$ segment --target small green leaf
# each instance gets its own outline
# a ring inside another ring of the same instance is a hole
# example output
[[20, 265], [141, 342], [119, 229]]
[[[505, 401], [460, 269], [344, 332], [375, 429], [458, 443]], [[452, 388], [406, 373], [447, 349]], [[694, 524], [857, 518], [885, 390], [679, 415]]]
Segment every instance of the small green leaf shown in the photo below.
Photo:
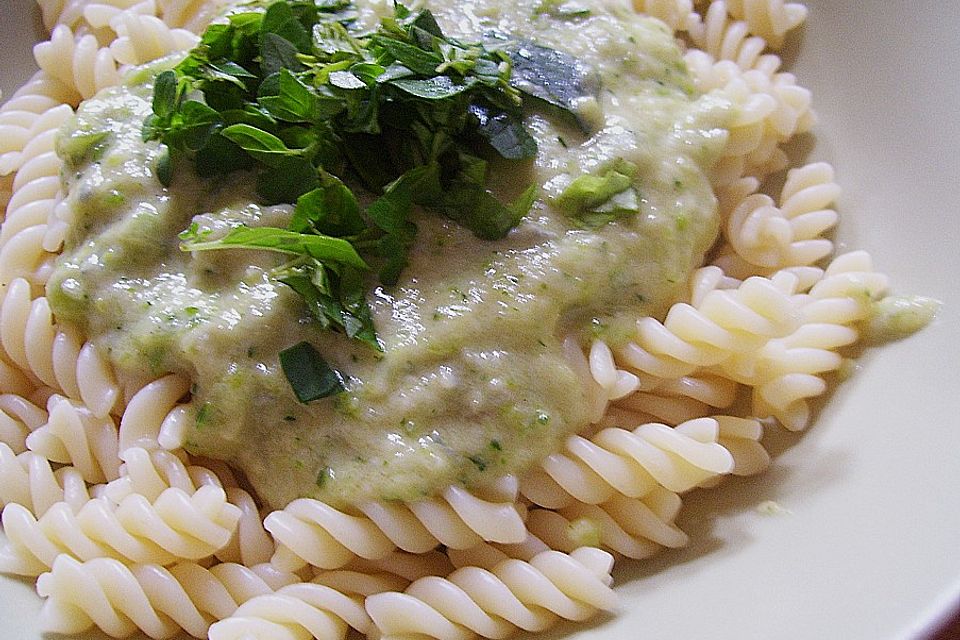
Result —
[[509, 160], [525, 160], [535, 157], [538, 149], [536, 142], [524, 126], [520, 117], [501, 111], [489, 109], [478, 105], [472, 105], [469, 112], [478, 120], [477, 131], [498, 153], [502, 157]]
[[303, 157], [282, 157], [274, 163], [263, 168], [257, 179], [257, 194], [268, 204], [276, 204], [296, 202], [299, 197], [316, 188], [319, 184], [318, 170], [309, 160]]
[[281, 139], [267, 132], [247, 124], [234, 124], [222, 130], [220, 134], [247, 152], [256, 159], [270, 166], [276, 166], [280, 159], [296, 155], [297, 151], [289, 149]]
[[432, 52], [396, 39], [384, 36], [374, 36], [372, 43], [382, 48], [395, 61], [417, 73], [423, 75], [431, 76], [437, 74], [437, 69], [444, 61], [442, 57]]
[[529, 42], [520, 42], [511, 47], [509, 54], [512, 65], [511, 85], [527, 95], [561, 110], [574, 116], [582, 128], [587, 129], [587, 123], [578, 117], [578, 105], [586, 98], [597, 98], [600, 87], [598, 75], [579, 60], [569, 54]]
[[312, 229], [322, 234], [336, 236], [348, 236], [357, 235], [365, 229], [366, 225], [361, 216], [359, 204], [353, 192], [338, 179], [328, 174], [323, 177], [321, 186], [305, 194], [298, 199], [290, 225], [291, 230], [304, 233]]
[[313, 120], [319, 110], [319, 98], [314, 90], [302, 82], [288, 69], [284, 68], [280, 70], [278, 77], [277, 95], [262, 95], [258, 101], [273, 116], [283, 121], [295, 123], [306, 123]]
[[158, 159], [156, 165], [155, 172], [160, 183], [165, 187], [169, 187], [172, 181], [172, 172], [171, 153], [169, 147], [164, 147]]
[[328, 79], [329, 83], [334, 86], [341, 89], [349, 90], [366, 89], [367, 84], [365, 83], [352, 73], [348, 71], [336, 71], [329, 74]]
[[160, 118], [168, 118], [173, 114], [177, 107], [178, 93], [178, 80], [175, 72], [169, 70], [161, 73], [157, 76], [154, 87], [153, 103], [152, 104], [154, 114]]
[[478, 237], [485, 240], [496, 240], [505, 237], [510, 230], [518, 225], [520, 221], [529, 211], [536, 199], [540, 189], [535, 185], [531, 185], [510, 207], [503, 204], [487, 190], [475, 184], [462, 182], [453, 184], [446, 190], [442, 210], [450, 217], [469, 229]]
[[342, 375], [328, 364], [314, 347], [307, 342], [302, 342], [280, 352], [279, 357], [282, 370], [298, 400], [304, 404], [345, 391]]
[[195, 100], [189, 100], [184, 102], [179, 111], [179, 127], [166, 136], [165, 141], [175, 148], [195, 151], [206, 145], [210, 136], [214, 134], [222, 123], [219, 113], [205, 104]]
[[261, 35], [265, 43], [268, 35], [275, 35], [291, 43], [299, 52], [308, 53], [311, 49], [311, 39], [310, 34], [296, 16], [288, 3], [280, 1], [270, 5], [264, 15], [261, 24]]
[[391, 85], [413, 96], [430, 100], [440, 100], [452, 97], [467, 91], [477, 83], [476, 78], [469, 78], [462, 82], [456, 82], [447, 76], [435, 76], [427, 79], [398, 79], [391, 81]]
[[267, 76], [277, 72], [284, 68], [299, 72], [305, 68], [297, 56], [299, 52], [296, 46], [288, 40], [274, 33], [268, 33], [264, 35], [261, 47], [261, 68], [263, 75]]
[[283, 229], [271, 227], [252, 227], [240, 226], [230, 230], [224, 237], [217, 240], [205, 240], [195, 241], [189, 237], [180, 244], [183, 251], [197, 251], [235, 249], [259, 249], [311, 257], [320, 261], [332, 261], [363, 270], [370, 269], [350, 243], [344, 239], [314, 234], [303, 234]]
[[341, 24], [336, 22], [330, 23], [321, 22], [313, 26], [312, 41], [314, 52], [332, 58], [336, 56], [361, 56], [361, 44], [350, 35], [346, 28]]

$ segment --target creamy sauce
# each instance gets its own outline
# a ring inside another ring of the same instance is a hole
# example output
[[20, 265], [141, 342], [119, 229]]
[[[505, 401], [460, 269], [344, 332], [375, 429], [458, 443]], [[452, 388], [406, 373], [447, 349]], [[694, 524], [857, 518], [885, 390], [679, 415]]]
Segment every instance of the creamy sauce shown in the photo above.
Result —
[[[291, 208], [257, 206], [247, 175], [220, 185], [204, 182], [182, 167], [169, 188], [161, 187], [152, 171], [161, 153], [155, 143], [142, 143], [139, 127], [150, 108], [150, 85], [137, 79], [86, 102], [58, 141], [74, 218], [63, 255], [47, 289], [57, 319], [77, 323], [126, 374], [145, 378], [176, 371], [194, 380], [191, 403], [195, 419], [185, 446], [192, 452], [230, 461], [242, 469], [263, 500], [278, 507], [299, 496], [313, 496], [338, 504], [376, 499], [418, 499], [454, 482], [472, 486], [531, 465], [586, 422], [584, 386], [562, 354], [562, 338], [573, 332], [585, 340], [598, 332], [611, 342], [622, 341], [638, 316], [660, 314], [674, 299], [717, 235], [716, 205], [704, 171], [724, 142], [729, 105], [712, 98], [695, 96], [671, 34], [656, 21], [638, 19], [623, 2], [591, 2], [589, 17], [559, 18], [537, 11], [541, 0], [437, 1], [428, 3], [447, 32], [473, 40], [491, 32], [520, 37], [572, 54], [597, 72], [603, 87], [598, 104], [585, 106], [600, 127], [588, 140], [565, 123], [534, 112], [527, 119], [541, 150], [534, 163], [501, 167], [494, 189], [507, 200], [533, 181], [543, 186], [543, 195], [523, 223], [502, 241], [484, 242], [448, 220], [425, 214], [417, 216], [418, 240], [399, 284], [388, 289], [371, 279], [368, 297], [385, 351], [382, 355], [311, 323], [298, 296], [268, 275], [281, 261], [275, 254], [239, 250], [190, 254], [179, 251], [177, 234], [194, 222], [220, 236], [235, 224], [285, 226]], [[637, 164], [641, 213], [592, 230], [581, 230], [547, 203], [578, 177], [620, 158]], [[308, 339], [332, 365], [349, 376], [346, 393], [307, 405], [298, 404], [278, 365], [278, 351]]]

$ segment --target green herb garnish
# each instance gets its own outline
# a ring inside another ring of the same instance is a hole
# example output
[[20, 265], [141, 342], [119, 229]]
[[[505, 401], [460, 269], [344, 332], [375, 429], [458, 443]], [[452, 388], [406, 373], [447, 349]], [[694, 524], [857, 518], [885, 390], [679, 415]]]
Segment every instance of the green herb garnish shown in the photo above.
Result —
[[[359, 32], [355, 25], [356, 12], [349, 0], [278, 0], [259, 8], [240, 8], [206, 30], [199, 44], [173, 69], [157, 75], [151, 113], [144, 124], [144, 139], [160, 141], [168, 147], [155, 169], [162, 183], [169, 186], [182, 162], [190, 162], [199, 176], [214, 177], [244, 169], [257, 172], [257, 191], [263, 202], [296, 204], [288, 229], [239, 227], [214, 240], [193, 226], [181, 235], [183, 250], [264, 249], [288, 254], [291, 260], [274, 275], [298, 293], [319, 324], [380, 349], [365, 296], [364, 273], [374, 267], [384, 285], [396, 284], [418, 233], [410, 218], [415, 206], [449, 217], [485, 240], [502, 239], [530, 211], [540, 191], [534, 184], [514, 203], [503, 203], [488, 190], [488, 164], [484, 157], [497, 156], [512, 162], [530, 161], [538, 145], [523, 124], [524, 97], [576, 116], [577, 100], [598, 90], [575, 58], [538, 45], [497, 40], [485, 43], [463, 42], [445, 35], [428, 9], [414, 12], [400, 5], [372, 31]], [[373, 196], [372, 200], [358, 197], [358, 190]]]
[[638, 167], [629, 161], [618, 159], [599, 173], [579, 176], [554, 200], [554, 204], [584, 228], [596, 228], [621, 217], [639, 213], [639, 195], [635, 186], [635, 178], [638, 172]]
[[279, 353], [281, 367], [297, 398], [302, 403], [306, 403], [342, 392], [344, 388], [341, 375], [327, 363], [313, 346], [306, 342], [302, 342]]

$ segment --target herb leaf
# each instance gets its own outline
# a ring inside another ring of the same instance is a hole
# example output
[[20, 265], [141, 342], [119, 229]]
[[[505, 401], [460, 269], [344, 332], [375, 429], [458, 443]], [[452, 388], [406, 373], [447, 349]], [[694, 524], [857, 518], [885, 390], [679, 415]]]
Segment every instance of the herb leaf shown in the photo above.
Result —
[[587, 174], [578, 177], [554, 200], [554, 204], [581, 225], [587, 228], [595, 228], [621, 217], [638, 213], [640, 208], [639, 203], [639, 196], [634, 185], [634, 180], [639, 168], [629, 161], [618, 159], [599, 174]]
[[581, 103], [588, 99], [596, 99], [599, 94], [600, 84], [597, 76], [577, 59], [569, 54], [528, 42], [522, 42], [510, 48], [509, 55], [513, 66], [511, 80], [512, 86], [529, 96], [574, 116], [584, 131], [589, 132], [591, 125], [579, 113]]
[[[375, 268], [383, 284], [397, 284], [416, 240], [418, 210], [448, 216], [487, 241], [502, 238], [530, 211], [540, 191], [532, 184], [515, 203], [501, 202], [489, 189], [486, 157], [491, 150], [508, 162], [524, 162], [536, 156], [537, 143], [524, 125], [524, 108], [530, 104], [576, 114], [578, 103], [598, 90], [592, 74], [572, 56], [530, 43], [474, 43], [447, 37], [429, 10], [412, 11], [398, 3], [376, 28], [362, 33], [356, 26], [357, 12], [349, 0], [266, 0], [265, 11], [241, 9], [204, 31], [199, 44], [174, 69], [157, 75], [152, 110], [142, 129], [146, 140], [158, 140], [168, 147], [155, 170], [165, 185], [170, 183], [182, 161], [190, 161], [200, 176], [219, 176], [239, 170], [255, 170], [258, 197], [267, 204], [295, 204], [287, 229], [238, 227], [212, 241], [190, 228], [182, 235], [183, 250], [260, 249], [286, 253], [292, 260], [274, 276], [297, 292], [320, 325], [380, 349], [365, 295]], [[636, 205], [612, 177], [601, 185], [581, 183], [562, 199], [586, 225], [588, 216], [616, 216]], [[581, 13], [572, 0], [543, 0], [544, 10]]]
[[302, 342], [280, 352], [279, 357], [282, 370], [297, 398], [303, 404], [331, 396], [344, 391], [344, 387], [342, 375], [328, 364], [314, 347], [309, 342]]
[[240, 226], [233, 229], [223, 237], [217, 240], [208, 240], [192, 237], [188, 234], [181, 234], [181, 248], [186, 251], [200, 251], [230, 249], [259, 249], [310, 257], [316, 260], [335, 262], [362, 270], [370, 269], [356, 251], [351, 243], [344, 239], [315, 234], [306, 234], [273, 227], [252, 227]]

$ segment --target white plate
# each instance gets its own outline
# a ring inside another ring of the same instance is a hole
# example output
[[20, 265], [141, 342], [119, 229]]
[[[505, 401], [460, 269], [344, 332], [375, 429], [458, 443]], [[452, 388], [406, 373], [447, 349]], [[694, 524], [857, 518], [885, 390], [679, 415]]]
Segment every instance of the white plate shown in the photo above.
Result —
[[[960, 366], [960, 323], [956, 322], [960, 299], [960, 112], [960, 48], [956, 28], [960, 23], [960, 3], [937, 0], [863, 3], [857, 0], [811, 0], [811, 13], [793, 69], [803, 85], [813, 89], [820, 120], [811, 157], [835, 163], [842, 187], [840, 240], [848, 247], [869, 249], [879, 269], [891, 275], [896, 290], [933, 296], [945, 302], [937, 321], [918, 336], [868, 352], [858, 373], [837, 390], [811, 430], [800, 439], [787, 439], [771, 470], [761, 477], [736, 481], [690, 498], [679, 524], [693, 537], [689, 548], [616, 570], [623, 610], [588, 627], [563, 626], [561, 636], [586, 640], [643, 639], [780, 640], [902, 640], [919, 638], [960, 601]], [[0, 37], [5, 51], [0, 86], [6, 91], [29, 74], [26, 48], [35, 20], [26, 0], [0, 0]], [[39, 639], [34, 619], [39, 606], [30, 582], [0, 581], [0, 639]], [[755, 505], [773, 499], [787, 511], [779, 515], [760, 515]]]

